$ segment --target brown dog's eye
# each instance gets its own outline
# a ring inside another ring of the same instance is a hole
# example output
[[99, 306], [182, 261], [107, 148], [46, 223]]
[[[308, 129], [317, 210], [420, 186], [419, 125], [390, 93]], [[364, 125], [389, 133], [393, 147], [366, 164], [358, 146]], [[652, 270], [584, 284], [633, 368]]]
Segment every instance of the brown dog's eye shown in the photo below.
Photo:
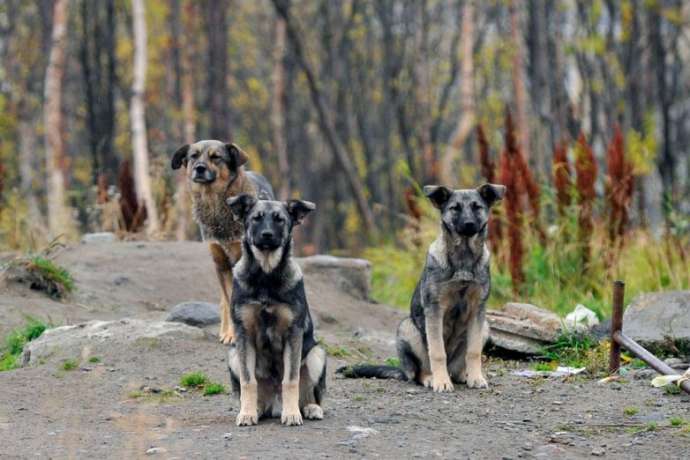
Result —
[[197, 152], [195, 152], [191, 154], [190, 157], [193, 160], [195, 160], [199, 158], [199, 153]]

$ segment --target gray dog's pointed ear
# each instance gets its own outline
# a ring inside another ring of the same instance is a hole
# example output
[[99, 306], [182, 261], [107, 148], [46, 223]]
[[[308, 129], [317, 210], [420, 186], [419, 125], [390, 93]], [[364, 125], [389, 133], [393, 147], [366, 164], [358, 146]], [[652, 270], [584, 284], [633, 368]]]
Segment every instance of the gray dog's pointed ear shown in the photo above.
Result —
[[299, 225], [303, 220], [305, 216], [316, 209], [316, 205], [312, 202], [301, 200], [287, 200], [286, 205], [287, 209], [292, 219], [293, 225]]
[[477, 191], [487, 204], [489, 206], [491, 206], [504, 197], [506, 191], [506, 187], [503, 185], [486, 183], [478, 188]]
[[432, 203], [436, 208], [441, 209], [448, 200], [452, 194], [452, 190], [444, 186], [432, 185], [424, 186], [423, 191], [425, 195]]
[[258, 200], [254, 196], [247, 194], [241, 194], [236, 196], [228, 198], [226, 202], [234, 216], [235, 216], [240, 220], [244, 220], [245, 218], [254, 206]]
[[187, 162], [187, 155], [190, 148], [190, 144], [186, 144], [178, 149], [173, 155], [171, 163], [171, 166], [173, 170], [179, 169], [183, 164], [186, 168]]
[[238, 168], [248, 162], [248, 155], [234, 143], [225, 144], [225, 145], [229, 154], [232, 165], [236, 168]]

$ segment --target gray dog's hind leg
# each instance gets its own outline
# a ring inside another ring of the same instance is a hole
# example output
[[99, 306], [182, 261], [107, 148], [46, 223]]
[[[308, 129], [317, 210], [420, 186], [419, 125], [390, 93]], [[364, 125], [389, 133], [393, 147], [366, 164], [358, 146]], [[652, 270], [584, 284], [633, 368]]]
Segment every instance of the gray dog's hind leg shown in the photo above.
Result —
[[430, 370], [428, 358], [428, 354], [424, 345], [422, 336], [410, 318], [406, 318], [399, 324], [397, 335], [397, 349], [401, 367], [406, 376], [409, 381], [415, 381], [422, 384], [421, 375], [430, 374]]
[[305, 419], [323, 420], [323, 410], [321, 407], [326, 388], [326, 354], [323, 348], [315, 345], [309, 352], [303, 361], [300, 376], [300, 408]]
[[230, 346], [228, 354], [228, 367], [230, 376], [232, 391], [235, 395], [239, 397], [240, 393], [240, 382], [239, 380], [240, 364], [236, 346], [234, 344]]

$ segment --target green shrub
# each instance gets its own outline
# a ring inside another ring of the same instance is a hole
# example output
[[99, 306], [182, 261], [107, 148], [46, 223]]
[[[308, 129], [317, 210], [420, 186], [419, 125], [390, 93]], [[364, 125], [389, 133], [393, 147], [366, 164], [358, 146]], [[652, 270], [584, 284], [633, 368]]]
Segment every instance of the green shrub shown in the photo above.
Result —
[[5, 371], [15, 369], [18, 365], [18, 357], [22, 354], [25, 344], [30, 341], [34, 340], [39, 337], [48, 327], [45, 323], [29, 317], [28, 323], [22, 328], [11, 331], [5, 339], [5, 343], [4, 347], [0, 348], [0, 371]]
[[226, 389], [224, 385], [217, 383], [208, 383], [204, 388], [203, 392], [204, 396], [209, 396], [213, 395], [224, 394], [226, 393]]
[[200, 372], [193, 372], [182, 375], [180, 382], [180, 386], [188, 388], [198, 388], [203, 386], [209, 383], [209, 379], [204, 373]]

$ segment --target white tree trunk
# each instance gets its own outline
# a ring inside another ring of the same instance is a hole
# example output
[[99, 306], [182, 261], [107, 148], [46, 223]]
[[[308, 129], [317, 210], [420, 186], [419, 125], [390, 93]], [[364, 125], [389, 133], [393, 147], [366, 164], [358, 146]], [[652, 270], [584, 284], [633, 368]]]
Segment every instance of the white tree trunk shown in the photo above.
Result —
[[156, 234], [160, 228], [157, 210], [152, 191], [149, 173], [149, 162], [147, 146], [147, 135], [146, 131], [144, 94], [147, 63], [147, 35], [143, 0], [132, 0], [134, 56], [132, 95], [130, 106], [135, 183], [139, 200], [143, 201], [147, 214], [147, 233], [151, 235]]
[[286, 26], [283, 18], [277, 17], [275, 25], [275, 36], [273, 60], [273, 68], [272, 81], [273, 87], [271, 120], [273, 135], [273, 146], [277, 156], [280, 175], [280, 186], [278, 194], [278, 198], [282, 200], [287, 200], [290, 196], [290, 183], [287, 145], [285, 129], [285, 106], [284, 102], [285, 92], [285, 72], [283, 60], [285, 55], [286, 43]]
[[50, 237], [54, 238], [62, 234], [72, 236], [73, 230], [70, 213], [66, 203], [64, 167], [64, 148], [62, 137], [61, 94], [65, 63], [67, 13], [69, 0], [55, 0], [53, 14], [53, 26], [50, 51], [44, 86], [44, 119], [47, 185], [48, 222]]
[[455, 187], [458, 176], [453, 164], [466, 140], [474, 127], [476, 118], [475, 109], [473, 52], [474, 38], [474, 0], [467, 0], [464, 7], [461, 26], [462, 61], [461, 66], [460, 104], [462, 112], [452, 136], [451, 141], [445, 149], [441, 162], [441, 167], [439, 172], [441, 183]]

